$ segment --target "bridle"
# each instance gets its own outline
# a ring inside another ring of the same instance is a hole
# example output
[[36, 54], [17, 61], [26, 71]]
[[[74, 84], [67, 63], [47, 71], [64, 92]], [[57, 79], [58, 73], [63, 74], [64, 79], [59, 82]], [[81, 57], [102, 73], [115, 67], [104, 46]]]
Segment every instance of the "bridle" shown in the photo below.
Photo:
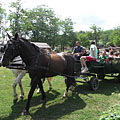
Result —
[[[12, 46], [13, 48], [12, 47], [13, 51], [16, 51], [15, 50], [15, 48], [19, 48], [17, 49], [20, 54], [20, 45], [19, 44], [15, 44]], [[7, 57], [11, 60], [12, 58], [10, 54], [5, 54], [6, 52], [6, 47], [5, 50], [3, 54], [3, 57], [5, 55]], [[18, 43], [17, 41], [12, 41], [15, 43], [15, 42]], [[13, 54], [14, 57], [14, 52], [12, 54]], [[11, 42], [11, 41], [10, 40], [10, 42]], [[8, 44], [9, 44], [9, 43], [8, 42]]]

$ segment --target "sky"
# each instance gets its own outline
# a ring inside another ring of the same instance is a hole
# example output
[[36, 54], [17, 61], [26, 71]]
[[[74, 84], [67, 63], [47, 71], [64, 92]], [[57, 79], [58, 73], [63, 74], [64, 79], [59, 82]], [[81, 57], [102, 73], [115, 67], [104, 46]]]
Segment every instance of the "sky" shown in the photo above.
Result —
[[[120, 0], [22, 0], [23, 8], [33, 8], [38, 6], [39, 5], [47, 5], [48, 7], [53, 9], [56, 15], [58, 15], [61, 19], [70, 18], [71, 18], [74, 24], [74, 29], [75, 31], [79, 31], [81, 30], [86, 31], [90, 30], [90, 27], [94, 24], [99, 27], [100, 27], [104, 30], [112, 29], [118, 26], [120, 26]], [[11, 2], [15, 2], [17, 0], [0, 0], [0, 1], [3, 5], [3, 9], [4, 8], [7, 10]]]

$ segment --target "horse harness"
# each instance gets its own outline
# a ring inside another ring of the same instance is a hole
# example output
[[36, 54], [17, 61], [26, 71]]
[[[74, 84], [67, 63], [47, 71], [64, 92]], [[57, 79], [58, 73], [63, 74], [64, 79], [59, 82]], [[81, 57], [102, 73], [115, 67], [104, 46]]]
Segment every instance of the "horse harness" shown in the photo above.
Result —
[[[51, 70], [50, 69], [51, 59], [51, 54], [49, 53], [47, 54], [39, 54], [37, 57], [35, 64], [35, 69], [38, 68], [44, 69], [45, 71], [44, 70], [45, 73], [45, 77], [47, 73], [47, 71]], [[48, 62], [46, 67], [37, 65], [39, 64], [39, 57], [42, 55], [47, 55], [48, 57]]]
[[[19, 69], [26, 70], [33, 69], [33, 70], [37, 68], [44, 69], [45, 71], [45, 75], [43, 76], [46, 76], [48, 70], [49, 71], [50, 71], [60, 75], [72, 78], [76, 78], [74, 76], [65, 74], [63, 73], [57, 72], [54, 70], [50, 70], [51, 58], [51, 54], [50, 53], [46, 54], [41, 54], [43, 53], [30, 57], [26, 58], [23, 59], [32, 59], [37, 57], [36, 62], [35, 60], [35, 65], [33, 66], [25, 66], [21, 67], [17, 66], [19, 67], [15, 66], [17, 67], [13, 66], [7, 66], [8, 68], [13, 69]], [[42, 66], [40, 66], [38, 65], [39, 61], [39, 57], [42, 55], [47, 55], [49, 57], [47, 66], [46, 67]], [[19, 61], [18, 59], [17, 61]]]

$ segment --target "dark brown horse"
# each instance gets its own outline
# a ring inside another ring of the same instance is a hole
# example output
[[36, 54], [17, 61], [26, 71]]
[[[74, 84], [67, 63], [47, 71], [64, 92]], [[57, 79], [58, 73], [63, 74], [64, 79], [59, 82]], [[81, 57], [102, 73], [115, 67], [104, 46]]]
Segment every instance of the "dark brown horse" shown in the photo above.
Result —
[[23, 116], [29, 112], [30, 102], [33, 95], [35, 89], [37, 85], [38, 84], [40, 88], [42, 96], [42, 98], [43, 102], [46, 98], [46, 97], [41, 80], [41, 78], [50, 77], [58, 75], [61, 75], [66, 77], [65, 81], [66, 85], [66, 90], [63, 96], [64, 97], [66, 97], [68, 92], [69, 87], [74, 84], [75, 84], [74, 73], [74, 62], [75, 62], [73, 57], [68, 55], [64, 55], [52, 54], [51, 55], [44, 53], [46, 52], [42, 49], [39, 49], [38, 47], [31, 43], [27, 40], [22, 38], [19, 38], [18, 33], [17, 34], [16, 32], [14, 37], [11, 37], [8, 33], [8, 36], [10, 40], [7, 42], [5, 52], [2, 61], [2, 65], [5, 66], [9, 65], [9, 62], [15, 58], [16, 56], [20, 55], [20, 56], [26, 65], [26, 69], [28, 70], [29, 75], [31, 79], [31, 88], [28, 95], [28, 98], [26, 106], [22, 113]]

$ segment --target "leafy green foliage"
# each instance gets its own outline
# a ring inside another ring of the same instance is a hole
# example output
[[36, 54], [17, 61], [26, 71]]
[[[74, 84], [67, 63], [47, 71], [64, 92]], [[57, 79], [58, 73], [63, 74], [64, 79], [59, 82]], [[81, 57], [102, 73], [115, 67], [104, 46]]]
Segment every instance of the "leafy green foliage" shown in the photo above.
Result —
[[71, 19], [69, 18], [68, 18], [63, 21], [61, 21], [60, 28], [62, 34], [60, 38], [62, 39], [59, 39], [59, 40], [61, 47], [61, 51], [64, 51], [65, 46], [70, 43], [71, 40], [76, 39], [74, 37], [76, 36], [72, 37], [70, 36], [73, 35], [73, 23]]
[[112, 34], [113, 44], [117, 46], [120, 46], [120, 26], [116, 28], [115, 28]]
[[[28, 10], [23, 9], [21, 4], [20, 1], [21, 0], [17, 0], [17, 2], [13, 2], [11, 5], [11, 8], [16, 10], [14, 11], [12, 10], [8, 18], [10, 21], [10, 25], [9, 30], [11, 30], [13, 34], [17, 31], [22, 35], [27, 36], [33, 41], [41, 42], [45, 42], [49, 44], [53, 49], [59, 44], [61, 45], [61, 51], [62, 49], [64, 52], [64, 48], [68, 43], [71, 37], [71, 35], [73, 32], [73, 24], [72, 20], [68, 18], [64, 20], [60, 20], [55, 14], [54, 11], [46, 6], [42, 5], [43, 6], [38, 6], [35, 8]], [[72, 41], [74, 38], [75, 37], [72, 37]]]
[[6, 13], [5, 9], [2, 8], [2, 4], [0, 2], [0, 40], [2, 36], [4, 38], [5, 37], [5, 33], [6, 29], [4, 27], [5, 23], [4, 25], [6, 17]]
[[91, 31], [92, 33], [92, 35], [93, 39], [91, 39], [96, 41], [96, 45], [99, 45], [97, 44], [99, 39], [100, 39], [101, 30], [102, 29], [94, 24], [89, 28], [93, 31]]
[[107, 31], [102, 31], [100, 38], [100, 43], [101, 41], [102, 45], [107, 46], [109, 46], [113, 44], [112, 38], [111, 34], [112, 35], [113, 30], [105, 30]]
[[112, 107], [107, 111], [103, 113], [103, 114], [100, 118], [99, 120], [120, 120], [120, 104], [116, 105]]
[[[101, 45], [105, 47], [112, 46], [110, 45], [120, 46], [120, 28], [119, 26], [111, 30], [107, 30], [103, 31], [100, 27], [94, 24], [90, 27], [90, 31], [82, 31], [74, 32], [74, 26], [73, 28], [74, 23], [73, 23], [71, 18], [66, 18], [63, 20], [60, 19], [55, 13], [52, 9], [44, 5], [38, 6], [36, 8], [28, 9], [24, 9], [21, 3], [22, 3], [22, 0], [16, 0], [16, 2], [13, 2], [11, 3], [9, 8], [10, 14], [7, 15], [1, 4], [0, 5], [0, 24], [1, 30], [0, 30], [2, 38], [5, 38], [5, 35], [6, 31], [10, 31], [13, 35], [16, 31], [23, 37], [32, 39], [30, 40], [32, 41], [41, 42], [45, 42], [49, 44], [52, 48], [53, 50], [56, 46], [59, 50], [64, 51], [64, 49], [72, 47], [71, 48], [70, 52], [75, 45], [75, 43], [78, 39], [80, 41], [82, 46], [87, 47], [89, 47], [90, 40], [95, 40], [98, 46], [102, 46]], [[10, 24], [8, 28], [6, 28], [5, 23], [6, 23], [9, 22]]]
[[23, 19], [24, 14], [22, 9], [21, 0], [17, 0], [16, 2], [12, 2], [10, 6], [11, 8], [10, 13], [8, 17], [8, 20], [10, 20], [10, 26], [9, 30], [11, 30], [12, 34], [15, 34], [16, 30], [18, 32], [22, 32], [22, 28], [21, 30], [23, 22], [22, 17]]
[[81, 45], [85, 47], [89, 47], [90, 46], [90, 42], [88, 38], [88, 35], [85, 33], [80, 33], [79, 35], [78, 33], [78, 38], [80, 42]]

